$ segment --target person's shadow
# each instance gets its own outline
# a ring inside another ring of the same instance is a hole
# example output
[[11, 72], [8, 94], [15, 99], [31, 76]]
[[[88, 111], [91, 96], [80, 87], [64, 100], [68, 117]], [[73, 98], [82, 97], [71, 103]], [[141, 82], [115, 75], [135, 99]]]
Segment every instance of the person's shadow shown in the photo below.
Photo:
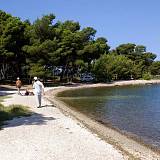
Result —
[[38, 108], [50, 107], [56, 107], [52, 104], [45, 104], [47, 105], [43, 105], [40, 107]]
[[32, 113], [34, 114], [31, 114], [31, 116], [22, 117], [18, 118], [14, 118], [13, 120], [6, 121], [5, 120], [4, 125], [1, 126], [1, 129], [12, 127], [20, 126], [25, 125], [46, 125], [48, 121], [53, 121], [57, 119], [58, 118], [44, 116], [44, 115], [36, 113]]

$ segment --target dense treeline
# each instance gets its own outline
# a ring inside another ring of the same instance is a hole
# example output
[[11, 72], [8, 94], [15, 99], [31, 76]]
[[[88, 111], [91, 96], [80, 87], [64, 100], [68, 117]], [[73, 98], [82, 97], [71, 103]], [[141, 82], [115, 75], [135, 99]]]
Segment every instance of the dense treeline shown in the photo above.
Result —
[[82, 28], [78, 22], [70, 21], [61, 22], [59, 21], [55, 21], [55, 16], [52, 14], [44, 16], [31, 24], [29, 20], [23, 21], [0, 10], [0, 80], [12, 78], [16, 78], [18, 76], [29, 79], [35, 76], [43, 78], [53, 78], [53, 72], [58, 65], [61, 69], [60, 79], [69, 78], [73, 78], [73, 76], [85, 72], [92, 72], [98, 81], [102, 81], [126, 79], [148, 77], [152, 74], [153, 75], [160, 74], [160, 62], [155, 62], [156, 55], [147, 51], [145, 46], [128, 43], [120, 45], [111, 51], [106, 38], [102, 37], [95, 38], [96, 30], [91, 27]]

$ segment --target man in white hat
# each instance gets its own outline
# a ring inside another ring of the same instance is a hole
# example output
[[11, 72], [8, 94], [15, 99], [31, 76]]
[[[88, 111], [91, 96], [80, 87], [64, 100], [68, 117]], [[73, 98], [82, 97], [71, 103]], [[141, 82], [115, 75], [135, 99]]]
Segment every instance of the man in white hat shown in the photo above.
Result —
[[39, 81], [37, 77], [34, 77], [34, 85], [33, 83], [34, 93], [36, 98], [37, 108], [40, 108], [41, 106], [41, 102], [42, 94], [44, 94], [44, 87], [43, 83]]

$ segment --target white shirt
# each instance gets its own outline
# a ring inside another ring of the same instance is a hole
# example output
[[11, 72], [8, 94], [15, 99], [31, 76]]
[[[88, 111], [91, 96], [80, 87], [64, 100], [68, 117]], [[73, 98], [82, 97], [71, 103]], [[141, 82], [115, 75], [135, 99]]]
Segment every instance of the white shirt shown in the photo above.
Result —
[[34, 90], [34, 94], [37, 95], [41, 95], [43, 90], [44, 90], [44, 85], [38, 80], [34, 82], [33, 86]]

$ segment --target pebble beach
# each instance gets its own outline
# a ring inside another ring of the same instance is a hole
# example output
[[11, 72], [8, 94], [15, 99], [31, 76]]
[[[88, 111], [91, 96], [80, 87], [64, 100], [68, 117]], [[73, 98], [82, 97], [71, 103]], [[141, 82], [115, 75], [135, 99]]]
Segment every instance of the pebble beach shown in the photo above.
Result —
[[[28, 106], [33, 113], [30, 117], [15, 118], [12, 120], [7, 122], [0, 131], [0, 159], [5, 160], [13, 160], [11, 159], [20, 160], [55, 160], [68, 160], [72, 159], [77, 160], [117, 160], [134, 159], [155, 160], [159, 160], [160, 156], [159, 154], [140, 144], [113, 130], [104, 130], [108, 133], [108, 139], [101, 134], [105, 131], [101, 131], [101, 125], [99, 126], [96, 122], [95, 124], [88, 119], [82, 115], [71, 113], [72, 111], [66, 109], [63, 103], [56, 98], [56, 94], [61, 91], [68, 89], [73, 89], [81, 87], [115, 86], [118, 85], [143, 84], [150, 83], [148, 84], [156, 83], [160, 83], [159, 80], [146, 81], [142, 80], [136, 81], [125, 81], [117, 82], [110, 84], [85, 84], [67, 87], [61, 86], [62, 87], [45, 88], [46, 93], [43, 99], [42, 104], [43, 108], [36, 108], [35, 100], [35, 96], [22, 96], [18, 95], [14, 92], [2, 103], [6, 106], [13, 104], [19, 104], [23, 105]], [[94, 130], [94, 125], [100, 127], [99, 133], [95, 128]], [[85, 122], [84, 124], [81, 119], [77, 118], [77, 116], [83, 117]], [[109, 136], [113, 135], [113, 140], [109, 141]], [[117, 137], [120, 141], [114, 141]], [[122, 141], [125, 141], [124, 145], [121, 144]]]

